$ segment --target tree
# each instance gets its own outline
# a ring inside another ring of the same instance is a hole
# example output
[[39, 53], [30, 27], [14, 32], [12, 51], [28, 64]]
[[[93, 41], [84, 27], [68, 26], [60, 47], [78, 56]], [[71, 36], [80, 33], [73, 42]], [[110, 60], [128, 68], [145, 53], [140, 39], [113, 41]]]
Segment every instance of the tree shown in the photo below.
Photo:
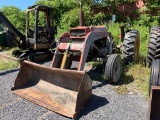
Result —
[[54, 14], [55, 24], [58, 25], [60, 24], [60, 22], [62, 15], [63, 14], [68, 11], [77, 7], [77, 3], [75, 1], [71, 0], [39, 0], [35, 3], [38, 4], [44, 4], [42, 5], [50, 6], [54, 8]]
[[26, 23], [25, 16], [25, 12], [20, 10], [19, 8], [12, 6], [3, 6], [1, 10], [2, 10], [3, 13], [10, 22], [19, 30], [24, 33], [25, 31], [25, 21]]
[[160, 0], [145, 0], [145, 4], [147, 8], [146, 12], [147, 10], [147, 13], [153, 14], [151, 16], [152, 21], [153, 20], [159, 20], [160, 19], [160, 15], [159, 8]]

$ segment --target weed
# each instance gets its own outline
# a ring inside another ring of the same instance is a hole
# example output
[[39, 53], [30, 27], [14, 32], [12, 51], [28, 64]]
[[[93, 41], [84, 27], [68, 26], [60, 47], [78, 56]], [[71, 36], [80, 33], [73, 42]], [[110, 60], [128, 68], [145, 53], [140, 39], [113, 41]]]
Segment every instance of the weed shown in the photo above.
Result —
[[118, 23], [111, 23], [106, 25], [109, 32], [111, 32], [111, 33], [115, 40], [119, 43], [121, 43], [121, 41], [119, 37], [120, 31], [120, 25], [122, 24]]

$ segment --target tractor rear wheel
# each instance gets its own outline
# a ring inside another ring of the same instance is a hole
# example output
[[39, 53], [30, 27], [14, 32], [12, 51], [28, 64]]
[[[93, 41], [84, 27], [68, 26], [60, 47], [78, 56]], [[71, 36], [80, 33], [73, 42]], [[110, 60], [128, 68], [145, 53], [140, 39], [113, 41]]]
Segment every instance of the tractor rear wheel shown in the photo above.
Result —
[[140, 40], [140, 38], [139, 31], [135, 30], [130, 30], [132, 31], [127, 32], [125, 35], [123, 43], [123, 52], [122, 54], [123, 60], [126, 65], [130, 63], [131, 61], [131, 63], [134, 62], [134, 63], [138, 62], [139, 56]]
[[160, 27], [158, 26], [154, 26], [151, 28], [150, 35], [150, 39], [148, 45], [148, 52], [147, 56], [146, 61], [147, 66], [150, 67], [153, 59], [160, 59], [160, 36], [158, 35], [160, 32]]
[[159, 86], [160, 84], [160, 59], [155, 59], [157, 60], [153, 60], [152, 62], [150, 74], [149, 84], [148, 89], [148, 93], [150, 94], [151, 87], [152, 85]]
[[121, 75], [122, 69], [122, 63], [120, 55], [116, 54], [113, 54], [109, 56], [106, 64], [105, 70], [106, 80], [111, 83], [117, 83]]

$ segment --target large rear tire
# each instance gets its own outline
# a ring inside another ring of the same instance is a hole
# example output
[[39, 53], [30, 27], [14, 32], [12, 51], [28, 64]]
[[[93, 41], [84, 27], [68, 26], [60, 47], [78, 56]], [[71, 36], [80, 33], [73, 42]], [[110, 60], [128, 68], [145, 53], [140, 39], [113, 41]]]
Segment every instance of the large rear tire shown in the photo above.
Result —
[[150, 67], [152, 62], [152, 60], [156, 59], [160, 59], [160, 36], [158, 35], [160, 32], [160, 27], [158, 26], [154, 26], [151, 28], [150, 35], [150, 39], [148, 45], [148, 52], [147, 56], [146, 61], [147, 66]]
[[151, 67], [150, 76], [148, 89], [149, 95], [150, 93], [151, 87], [152, 85], [159, 86], [160, 84], [160, 59], [155, 59], [157, 60], [153, 60], [152, 63]]
[[116, 54], [113, 54], [109, 56], [106, 64], [105, 70], [106, 80], [110, 83], [117, 83], [118, 82], [121, 75], [122, 69], [122, 63], [120, 55]]
[[126, 65], [130, 63], [130, 62], [133, 63], [134, 61], [134, 63], [138, 62], [139, 58], [139, 54], [140, 42], [140, 38], [139, 31], [135, 30], [130, 30], [132, 31], [127, 32], [125, 35], [123, 43], [123, 51], [122, 56], [123, 60]]

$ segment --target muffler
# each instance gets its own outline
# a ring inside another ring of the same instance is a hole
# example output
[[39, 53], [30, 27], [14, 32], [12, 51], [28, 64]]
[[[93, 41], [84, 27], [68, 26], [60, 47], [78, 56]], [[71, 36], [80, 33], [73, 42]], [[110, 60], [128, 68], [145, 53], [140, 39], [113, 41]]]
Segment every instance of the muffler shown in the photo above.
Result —
[[24, 61], [18, 74], [14, 84], [14, 87], [11, 89], [13, 93], [26, 99], [37, 104], [49, 109], [53, 111], [68, 117], [75, 118], [81, 110], [89, 100], [92, 94], [92, 82], [90, 78], [85, 71], [78, 71], [70, 70], [55, 68], [47, 67], [34, 63], [28, 61]]

